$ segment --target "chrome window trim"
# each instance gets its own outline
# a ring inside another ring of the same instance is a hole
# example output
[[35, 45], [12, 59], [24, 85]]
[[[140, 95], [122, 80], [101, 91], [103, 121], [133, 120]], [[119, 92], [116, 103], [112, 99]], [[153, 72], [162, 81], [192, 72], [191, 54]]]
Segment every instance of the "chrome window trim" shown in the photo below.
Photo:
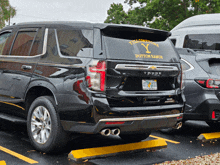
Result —
[[46, 54], [47, 47], [48, 35], [48, 28], [46, 28], [45, 31], [44, 39], [43, 46], [43, 51], [41, 55]]
[[[142, 71], [148, 70], [153, 71], [151, 70], [155, 71], [153, 70], [158, 71], [179, 71], [179, 69], [175, 66], [170, 66], [154, 65], [145, 65], [129, 64], [117, 64], [115, 67], [116, 70], [144, 70]], [[154, 69], [151, 68], [153, 67]]]
[[194, 66], [190, 63], [184, 59], [182, 58], [180, 59], [183, 61], [188, 65], [189, 65], [190, 68], [182, 72], [185, 72], [190, 71], [194, 69]]
[[0, 35], [4, 33], [8, 33], [8, 32], [12, 33], [12, 30], [4, 30], [6, 31], [2, 31], [0, 34]]
[[21, 28], [23, 29], [19, 29], [18, 32], [37, 32], [39, 28]]
[[43, 46], [43, 50], [41, 54], [30, 56], [23, 56], [9, 55], [0, 55], [0, 57], [15, 58], [34, 58], [44, 55], [46, 53], [47, 47], [48, 32], [48, 28], [45, 29], [44, 37]]
[[146, 120], [159, 119], [168, 118], [172, 118], [179, 117], [183, 115], [183, 113], [179, 113], [179, 114], [166, 115], [156, 116], [140, 117], [123, 118], [112, 118], [104, 119], [100, 119], [99, 122], [103, 122], [116, 121], [131, 121]]

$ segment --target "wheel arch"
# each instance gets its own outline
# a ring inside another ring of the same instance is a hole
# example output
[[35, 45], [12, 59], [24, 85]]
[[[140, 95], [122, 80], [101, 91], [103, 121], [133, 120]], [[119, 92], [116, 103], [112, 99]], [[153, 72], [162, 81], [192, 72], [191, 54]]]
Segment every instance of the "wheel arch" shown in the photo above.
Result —
[[56, 90], [54, 86], [51, 84], [47, 82], [43, 81], [35, 81], [30, 83], [24, 97], [25, 99], [26, 107], [25, 107], [27, 111], [27, 113], [29, 109], [31, 104], [37, 97], [44, 96], [52, 96], [54, 98], [56, 106], [57, 104], [58, 106], [58, 103], [55, 93]]

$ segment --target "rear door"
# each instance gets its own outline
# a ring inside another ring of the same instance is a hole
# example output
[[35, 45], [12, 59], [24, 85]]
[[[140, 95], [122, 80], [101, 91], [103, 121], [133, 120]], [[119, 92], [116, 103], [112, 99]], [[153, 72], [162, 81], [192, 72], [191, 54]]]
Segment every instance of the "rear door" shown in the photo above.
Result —
[[11, 83], [7, 78], [8, 77], [4, 74], [4, 70], [8, 67], [7, 64], [4, 59], [3, 56], [5, 56], [9, 54], [11, 46], [15, 36], [15, 30], [11, 29], [7, 30], [3, 30], [0, 35], [0, 55], [3, 55], [1, 56], [0, 57], [0, 98], [6, 93], [10, 90], [11, 85], [12, 81]]

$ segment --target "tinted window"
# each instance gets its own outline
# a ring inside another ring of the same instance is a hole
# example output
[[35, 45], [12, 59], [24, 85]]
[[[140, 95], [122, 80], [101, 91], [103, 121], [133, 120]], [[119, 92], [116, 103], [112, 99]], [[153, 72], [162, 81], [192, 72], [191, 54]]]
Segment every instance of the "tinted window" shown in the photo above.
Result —
[[57, 33], [59, 46], [60, 52], [63, 56], [74, 56], [87, 57], [91, 57], [93, 56], [92, 51], [93, 53], [93, 31], [91, 30], [84, 30], [62, 29], [57, 29]]
[[22, 31], [18, 32], [18, 33], [12, 49], [11, 54], [12, 55], [28, 56], [31, 48], [32, 44], [37, 32], [33, 31], [25, 32], [26, 31]]
[[211, 73], [215, 75], [219, 75], [220, 77], [220, 59], [210, 59], [209, 62], [210, 69], [209, 69]]
[[124, 59], [135, 60], [146, 61], [171, 62], [175, 62], [179, 61], [179, 56], [175, 51], [172, 44], [168, 39], [164, 41], [151, 41], [147, 39], [145, 39], [139, 38], [134, 40], [121, 38], [117, 38], [106, 36], [104, 36], [105, 49], [107, 54], [107, 58], [118, 59]]
[[191, 35], [186, 35], [185, 38], [183, 48], [200, 49], [204, 49], [208, 50], [206, 49], [215, 50], [220, 50], [220, 34], [193, 34]]
[[10, 32], [4, 33], [0, 35], [0, 55], [6, 55], [4, 54], [6, 49], [7, 49], [7, 44], [6, 44], [9, 39], [9, 38], [11, 35], [11, 33]]
[[189, 69], [190, 69], [190, 67], [185, 61], [181, 60], [180, 60], [183, 71], [185, 71]]
[[38, 55], [43, 53], [43, 48], [44, 34], [44, 30], [40, 28], [37, 33], [36, 37], [35, 37], [33, 45], [31, 49], [30, 56]]

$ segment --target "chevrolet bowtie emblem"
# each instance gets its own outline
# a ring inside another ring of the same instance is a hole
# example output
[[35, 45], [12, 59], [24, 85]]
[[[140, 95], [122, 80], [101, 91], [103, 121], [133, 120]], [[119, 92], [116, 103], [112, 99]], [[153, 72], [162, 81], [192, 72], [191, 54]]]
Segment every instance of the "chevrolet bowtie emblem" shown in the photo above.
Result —
[[152, 67], [148, 68], [154, 70], [158, 68], [154, 66], [150, 66]]

